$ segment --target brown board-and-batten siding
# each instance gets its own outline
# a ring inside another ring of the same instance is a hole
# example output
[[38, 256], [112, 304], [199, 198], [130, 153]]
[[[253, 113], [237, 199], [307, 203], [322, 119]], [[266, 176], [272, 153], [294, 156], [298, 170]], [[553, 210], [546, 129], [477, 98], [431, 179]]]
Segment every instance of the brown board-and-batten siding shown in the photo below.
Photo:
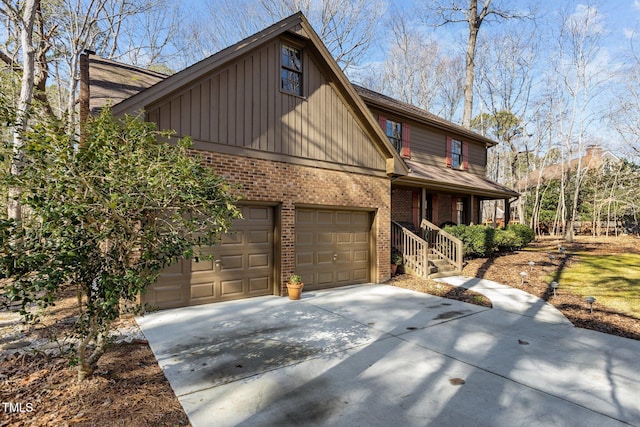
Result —
[[221, 150], [221, 146], [210, 148], [209, 144], [223, 145], [232, 148], [249, 150], [249, 155], [259, 156], [259, 151], [325, 162], [338, 168], [345, 165], [357, 168], [365, 168], [370, 171], [385, 171], [385, 161], [362, 128], [362, 124], [355, 116], [339, 91], [335, 86], [329, 83], [314, 60], [313, 54], [304, 51], [304, 96], [300, 97], [281, 92], [279, 88], [280, 47], [282, 42], [278, 40], [262, 46], [236, 61], [214, 70], [205, 77], [191, 85], [171, 94], [146, 108], [148, 120], [157, 122], [159, 129], [173, 129], [179, 137], [190, 135], [201, 149]]

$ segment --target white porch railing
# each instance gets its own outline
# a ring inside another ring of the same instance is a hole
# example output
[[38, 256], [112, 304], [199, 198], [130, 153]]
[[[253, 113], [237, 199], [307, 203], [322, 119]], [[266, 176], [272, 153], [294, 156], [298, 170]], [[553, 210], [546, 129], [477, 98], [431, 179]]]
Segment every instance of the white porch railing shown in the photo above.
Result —
[[405, 267], [413, 272], [417, 275], [422, 277], [427, 278], [431, 272], [429, 264], [428, 254], [429, 254], [428, 244], [425, 240], [401, 225], [392, 221], [391, 234], [391, 241], [392, 251], [394, 249], [402, 254]]
[[434, 224], [426, 220], [422, 220], [421, 224], [421, 228], [424, 232], [425, 238], [427, 241], [432, 254], [451, 265], [456, 271], [461, 272], [463, 267], [463, 259], [464, 255], [463, 248], [463, 242], [457, 238], [443, 230]]

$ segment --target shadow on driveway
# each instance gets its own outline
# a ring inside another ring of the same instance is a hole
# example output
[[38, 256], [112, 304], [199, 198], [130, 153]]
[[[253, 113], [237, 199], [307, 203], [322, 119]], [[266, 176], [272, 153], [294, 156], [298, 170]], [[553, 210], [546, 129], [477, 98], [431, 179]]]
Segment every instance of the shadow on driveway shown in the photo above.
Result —
[[494, 310], [384, 285], [363, 285], [306, 293], [300, 302], [278, 297], [265, 297], [157, 312], [137, 319], [170, 383], [194, 426], [270, 425], [397, 426], [487, 426], [550, 425], [577, 426], [640, 425], [640, 410], [636, 401], [640, 393], [639, 342], [534, 319], [545, 302], [534, 303], [526, 315]]

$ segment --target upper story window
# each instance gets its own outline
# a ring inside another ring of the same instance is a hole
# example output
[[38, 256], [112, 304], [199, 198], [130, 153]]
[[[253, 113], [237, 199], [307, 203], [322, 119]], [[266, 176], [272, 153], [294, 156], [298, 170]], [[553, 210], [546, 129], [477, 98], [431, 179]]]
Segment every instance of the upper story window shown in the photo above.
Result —
[[459, 169], [462, 167], [463, 158], [462, 149], [462, 142], [457, 140], [452, 140], [451, 149], [451, 164], [452, 168]]
[[446, 156], [446, 166], [450, 167], [454, 169], [468, 170], [468, 144], [463, 141], [457, 140], [447, 137]]
[[386, 124], [386, 134], [390, 141], [393, 145], [398, 153], [400, 153], [402, 148], [402, 123], [392, 121], [387, 119]]
[[383, 129], [389, 140], [399, 154], [405, 158], [410, 158], [410, 128], [408, 123], [397, 122], [392, 120], [388, 120], [385, 116], [379, 114], [379, 123], [382, 129]]
[[302, 58], [302, 53], [301, 49], [289, 45], [283, 44], [281, 54], [281, 87], [282, 91], [296, 95], [302, 96], [302, 73], [303, 69]]

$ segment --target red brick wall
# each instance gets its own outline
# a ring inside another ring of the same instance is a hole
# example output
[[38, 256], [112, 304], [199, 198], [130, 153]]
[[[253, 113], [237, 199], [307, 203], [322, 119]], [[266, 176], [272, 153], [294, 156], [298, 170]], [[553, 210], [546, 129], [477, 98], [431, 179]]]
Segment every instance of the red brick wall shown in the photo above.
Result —
[[382, 282], [390, 277], [390, 187], [389, 178], [322, 169], [280, 162], [196, 150], [192, 150], [193, 154], [198, 155], [220, 175], [226, 177], [230, 182], [240, 184], [239, 197], [251, 201], [278, 202], [281, 206], [280, 240], [281, 244], [281, 294], [286, 293], [283, 284], [288, 276], [295, 271], [295, 204], [341, 207], [367, 208], [376, 211], [374, 222], [375, 261], [376, 265], [373, 281]]
[[393, 187], [392, 190], [392, 214], [391, 214], [393, 221], [399, 222], [412, 223], [413, 221], [413, 216], [412, 212], [413, 208], [413, 190], [408, 188], [398, 187]]
[[452, 196], [444, 194], [439, 194], [438, 201], [438, 222], [438, 226], [446, 222], [456, 222], [456, 218], [453, 217], [452, 204]]

